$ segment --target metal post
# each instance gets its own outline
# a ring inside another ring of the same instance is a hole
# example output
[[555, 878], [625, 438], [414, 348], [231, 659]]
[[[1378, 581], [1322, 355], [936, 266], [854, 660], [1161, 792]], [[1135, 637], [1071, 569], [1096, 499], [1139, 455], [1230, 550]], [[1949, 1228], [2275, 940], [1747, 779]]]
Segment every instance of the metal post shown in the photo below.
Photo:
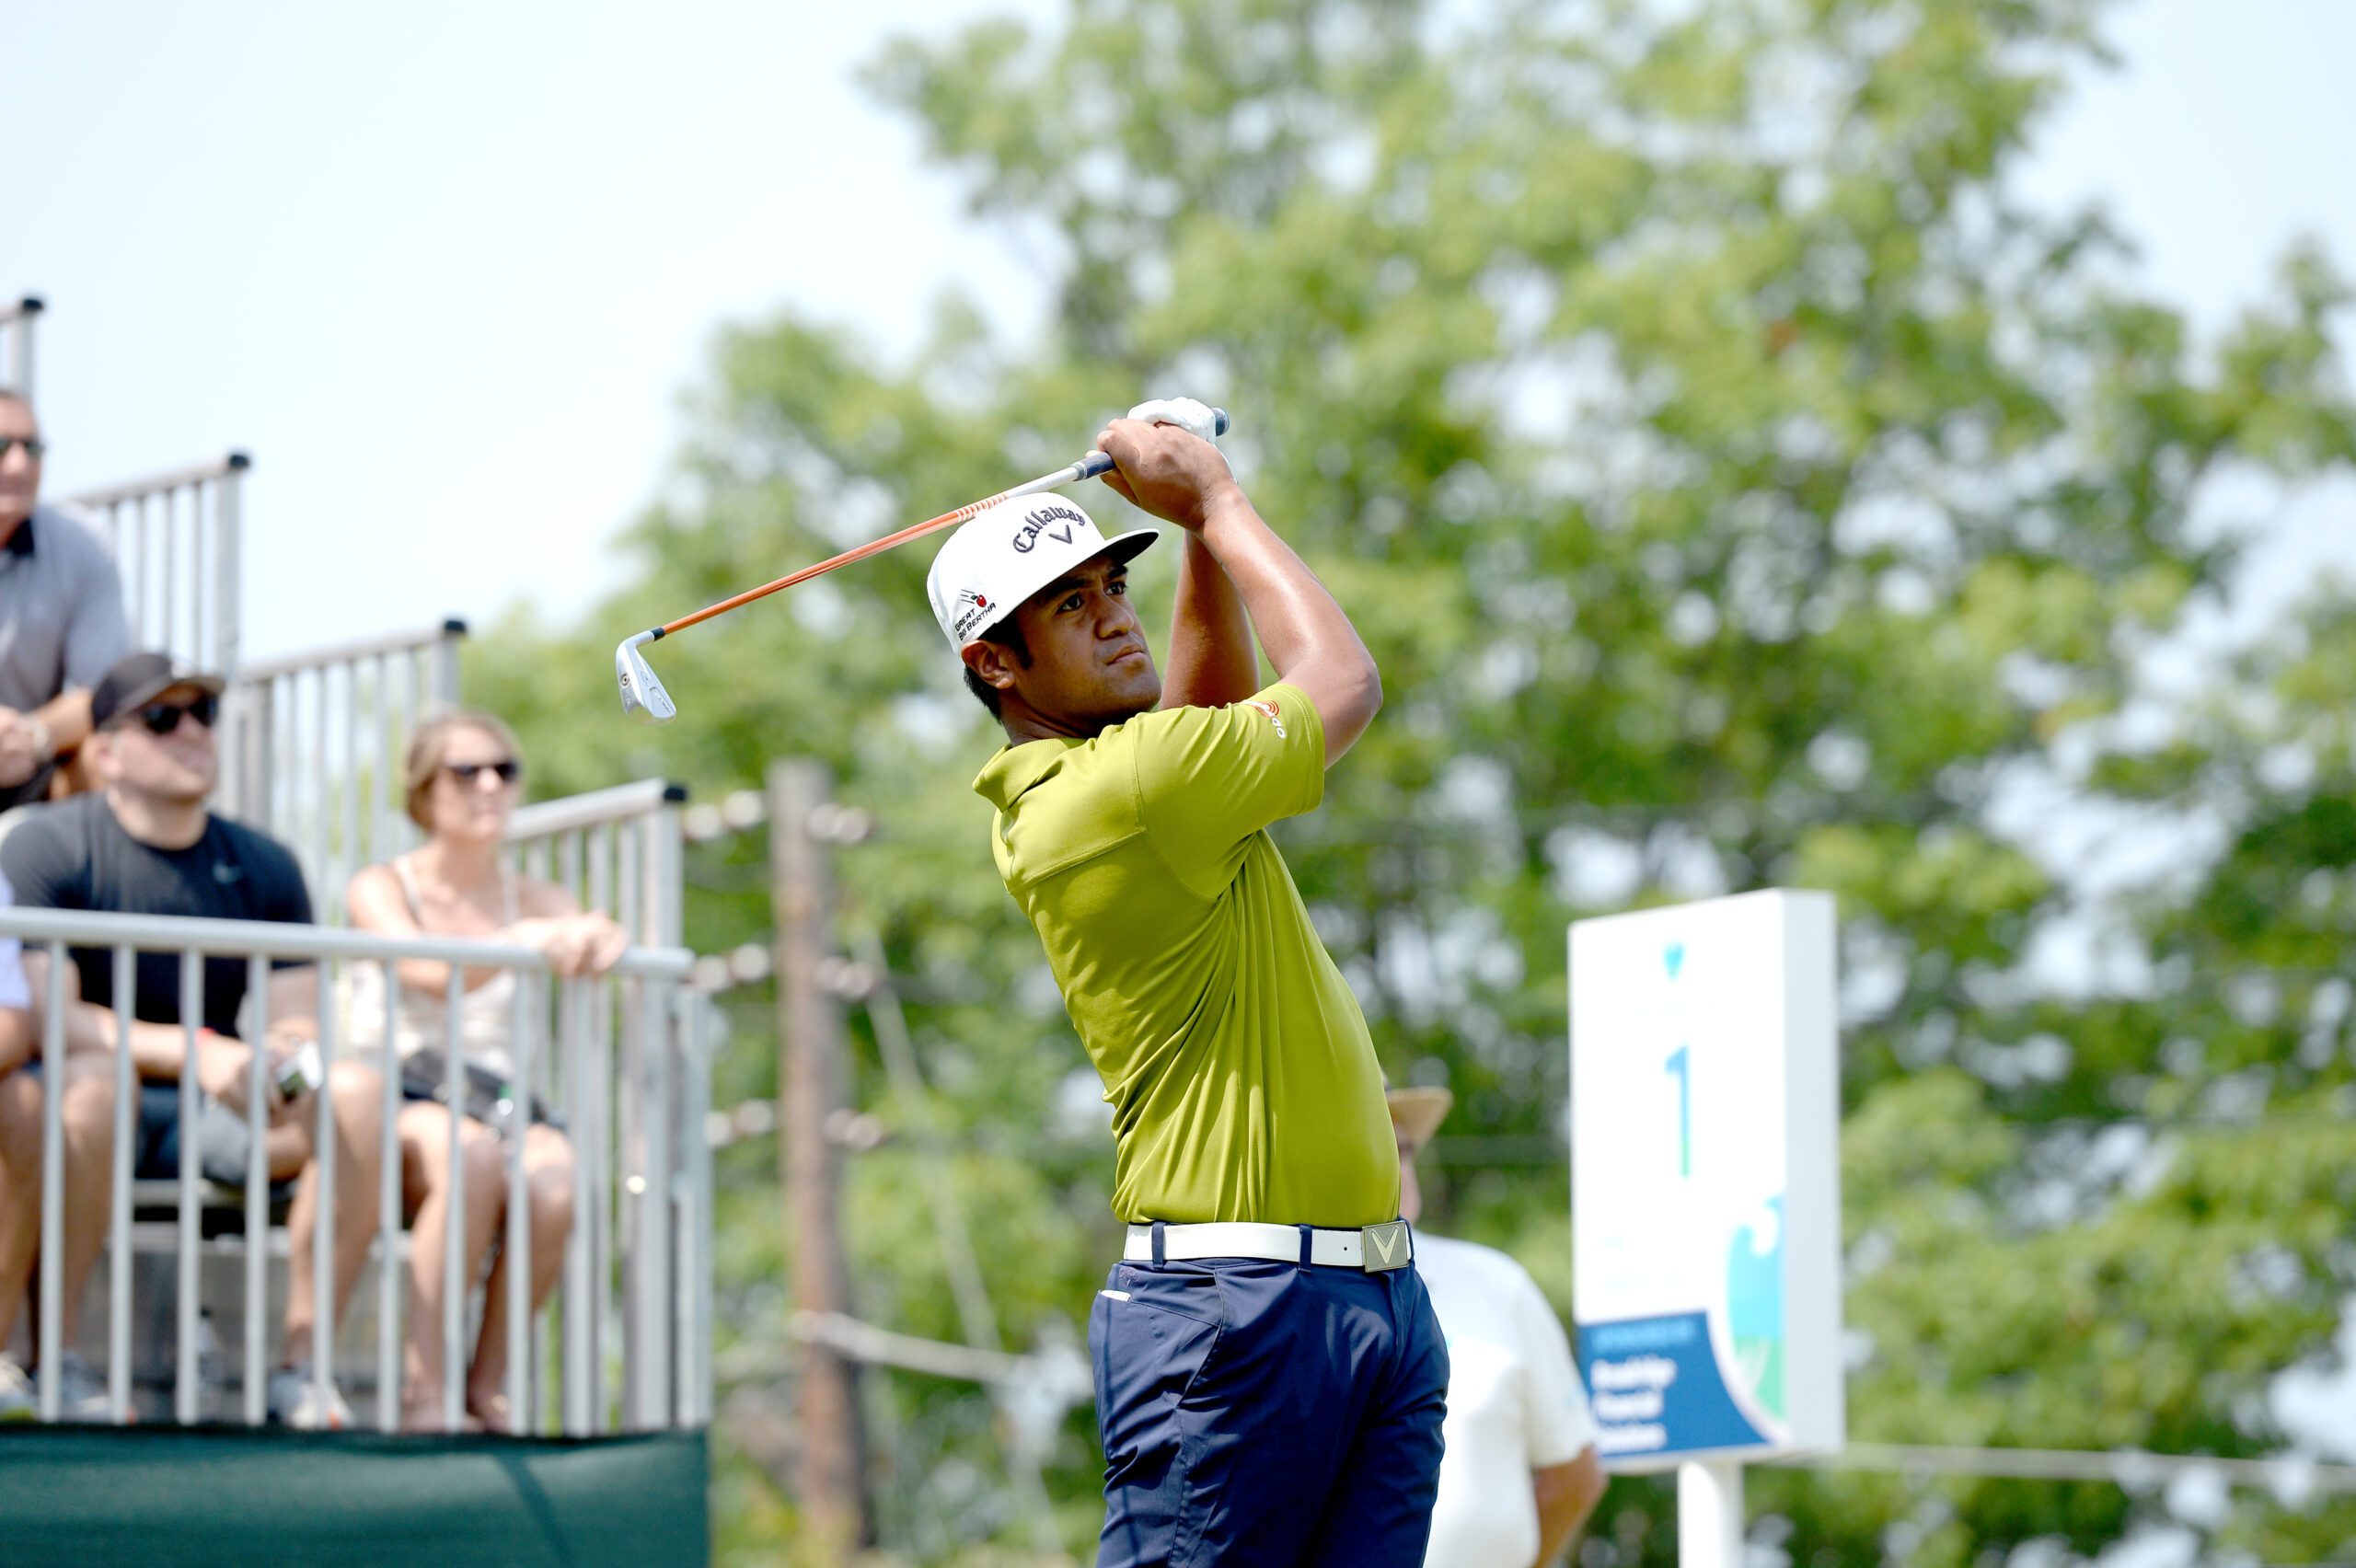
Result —
[[591, 1333], [590, 1324], [593, 1281], [588, 1231], [595, 1196], [591, 1155], [595, 1128], [591, 1125], [586, 1040], [589, 981], [576, 979], [560, 982], [559, 1024], [561, 1036], [563, 1090], [567, 1118], [574, 1141], [574, 1233], [567, 1248], [562, 1286], [561, 1402], [563, 1433], [573, 1437], [590, 1434]]
[[42, 1136], [39, 1301], [40, 1305], [38, 1413], [42, 1422], [56, 1422], [62, 1413], [64, 1174], [64, 1134], [62, 1109], [66, 1091], [65, 1004], [64, 966], [69, 957], [63, 942], [48, 943], [42, 1034]]
[[456, 707], [460, 700], [460, 675], [459, 643], [468, 631], [465, 620], [452, 618], [444, 621], [442, 638], [433, 644], [432, 658], [433, 702], [445, 708]]
[[[334, 1387], [335, 1302], [334, 1294], [335, 1232], [338, 1131], [333, 1117], [333, 1086], [341, 1007], [338, 1004], [335, 965], [324, 959], [318, 966], [319, 1005], [317, 1015], [322, 1081], [318, 1092], [315, 1155], [318, 1171], [318, 1202], [314, 1216], [313, 1277], [314, 1317], [311, 1368], [314, 1396], [322, 1411], [330, 1410]], [[387, 1170], [381, 1179], [398, 1186], [398, 1170]], [[393, 1236], [386, 1235], [381, 1242], [388, 1255], [393, 1249]]]
[[1680, 1568], [1741, 1568], [1744, 1553], [1743, 1466], [1734, 1461], [1712, 1460], [1680, 1464], [1678, 1468], [1678, 1531]]
[[268, 1040], [270, 960], [256, 954], [248, 960], [248, 991], [254, 1010], [250, 1029], [247, 1116], [248, 1138], [244, 1201], [245, 1287], [242, 1390], [245, 1421], [250, 1425], [262, 1425], [266, 1415], [266, 1284], [269, 1186], [267, 1157]]
[[34, 334], [37, 318], [44, 308], [44, 302], [37, 296], [24, 296], [18, 301], [15, 317], [16, 330], [11, 359], [9, 385], [29, 399], [33, 398], [35, 368]]
[[225, 471], [219, 482], [216, 505], [214, 618], [211, 671], [227, 679], [234, 679], [241, 655], [242, 486], [252, 458], [242, 451], [232, 451], [225, 458]]
[[530, 1130], [536, 1026], [530, 1005], [536, 987], [529, 983], [537, 976], [513, 971], [511, 1106], [502, 1138], [507, 1184], [504, 1262], [508, 1283], [506, 1307], [509, 1354], [506, 1373], [506, 1391], [513, 1434], [524, 1436], [536, 1430], [528, 1397], [528, 1374], [533, 1363], [529, 1196], [522, 1149]]
[[[174, 1413], [179, 1424], [193, 1424], [201, 1418], [198, 1332], [200, 1300], [198, 1185], [201, 1174], [200, 1101], [198, 1089], [199, 1032], [202, 1020], [204, 959], [201, 951], [191, 949], [181, 951], [180, 1014], [183, 1035], [183, 1055], [179, 1083], [178, 1285]], [[118, 1009], [131, 1006], [133, 997], [117, 996], [113, 999]]]
[[358, 869], [369, 863], [363, 856], [362, 795], [364, 788], [361, 735], [364, 709], [360, 662], [352, 660], [342, 664], [346, 697], [343, 744], [344, 768], [337, 787], [342, 807], [341, 852], [338, 873], [325, 892], [329, 903], [330, 923], [342, 924], [346, 917], [345, 900], [348, 882]]
[[[116, 1009], [117, 1027], [113, 1063], [115, 1095], [110, 1244], [109, 1348], [110, 1417], [115, 1424], [128, 1424], [133, 1415], [131, 1398], [132, 1185], [140, 1084], [133, 1069], [131, 1036], [135, 1009], [127, 1005]], [[120, 999], [135, 996], [135, 951], [126, 945], [113, 949], [111, 997]]]
[[629, 1224], [625, 1245], [625, 1361], [629, 1380], [625, 1389], [625, 1424], [634, 1430], [658, 1430], [670, 1424], [673, 1334], [670, 1291], [672, 1176], [670, 1136], [676, 1106], [670, 1065], [675, 1049], [675, 988], [666, 983], [632, 980], [628, 1014], [627, 1080], [631, 1088], [622, 1102], [629, 1118], [624, 1190]]
[[[161, 629], [155, 644], [175, 658], [182, 657], [175, 643], [177, 629], [178, 532], [179, 486], [176, 485], [161, 493], [162, 528], [162, 550], [159, 572]], [[190, 488], [191, 508], [201, 529], [202, 490], [201, 480]]]
[[[799, 1312], [827, 1315], [849, 1310], [848, 1276], [839, 1233], [840, 1151], [826, 1133], [829, 1114], [840, 1104], [846, 1052], [841, 1014], [817, 976], [829, 948], [830, 904], [826, 847], [811, 833], [812, 818], [827, 801], [830, 782], [822, 765], [803, 759], [774, 762], [768, 774], [782, 1108], [779, 1158], [790, 1228], [792, 1306]], [[816, 1562], [846, 1562], [867, 1540], [860, 1424], [854, 1364], [833, 1346], [814, 1341], [803, 1345], [795, 1401], [802, 1437], [794, 1463], [806, 1532]]]
[[402, 1256], [401, 1201], [404, 1183], [398, 1117], [401, 1107], [400, 1066], [397, 1045], [400, 1008], [400, 986], [397, 960], [382, 960], [385, 1007], [384, 1032], [378, 1055], [382, 1097], [379, 1229], [381, 1264], [378, 1280], [377, 1412], [379, 1430], [387, 1434], [399, 1430], [402, 1409], [399, 1334]]
[[708, 1367], [710, 1137], [707, 1126], [710, 1095], [706, 1030], [707, 1006], [701, 996], [683, 986], [678, 993], [680, 1043], [678, 1057], [679, 1102], [674, 1125], [678, 1175], [674, 1208], [675, 1263], [672, 1280], [675, 1351], [674, 1421], [680, 1426], [699, 1426], [710, 1418]]
[[442, 1262], [443, 1412], [445, 1432], [456, 1432], [461, 1425], [466, 1363], [464, 1338], [468, 1279], [465, 1252], [467, 1210], [464, 1133], [467, 1097], [463, 1058], [462, 1023], [465, 970], [455, 963], [449, 966], [445, 1004], [445, 1091], [447, 1098], [447, 1192]]

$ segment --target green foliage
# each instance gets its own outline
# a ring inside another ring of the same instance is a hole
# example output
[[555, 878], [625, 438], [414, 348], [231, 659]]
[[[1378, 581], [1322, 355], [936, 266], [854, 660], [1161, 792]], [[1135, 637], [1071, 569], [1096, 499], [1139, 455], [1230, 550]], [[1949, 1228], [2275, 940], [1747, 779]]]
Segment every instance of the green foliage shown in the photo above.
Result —
[[[2213, 522], [2222, 480], [2293, 484], [2356, 458], [2356, 429], [2329, 326], [2349, 293], [2322, 257], [2303, 251], [2217, 343], [2118, 284], [2119, 247], [2097, 216], [2024, 211], [2006, 182], [2072, 67], [2096, 52], [2092, 0], [1773, 0], [1440, 6], [1392, 0], [1080, 0], [1049, 38], [1000, 20], [891, 48], [870, 75], [1059, 289], [1049, 340], [1012, 351], [954, 299], [912, 363], [884, 365], [844, 334], [791, 317], [724, 334], [676, 481], [629, 536], [633, 583], [577, 632], [511, 622], [478, 647], [470, 689], [519, 721], [549, 788], [610, 783], [618, 757], [605, 653], [615, 637], [1068, 459], [1102, 420], [1145, 396], [1182, 388], [1236, 412], [1231, 450], [1257, 502], [1352, 608], [1385, 674], [1385, 714], [1283, 842], [1395, 1077], [1446, 1077], [1460, 1102], [1429, 1187], [1436, 1220], [1520, 1250], [1558, 1299], [1569, 1284], [1562, 1129], [1565, 923], [1629, 905], [1780, 883], [1834, 889], [1843, 912], [1853, 1432], [1859, 1439], [2252, 1454], [2275, 1449], [2266, 1380], [2320, 1350], [2356, 1279], [2344, 1218], [2356, 1203], [2355, 991], [2333, 972], [2356, 927], [2356, 605], [2338, 595], [2149, 726], [2148, 656], [2227, 591], [2241, 534]], [[919, 548], [862, 563], [656, 650], [684, 717], [623, 754], [715, 798], [789, 753], [823, 758], [883, 831], [839, 864], [845, 918], [881, 934], [934, 1091], [921, 1109], [888, 1098], [861, 1019], [858, 1093], [894, 1137], [851, 1165], [850, 1241], [862, 1312], [937, 1338], [956, 1331], [909, 1165], [921, 1138], [947, 1141], [1009, 1340], [1071, 1332], [1111, 1246], [1103, 1122], [1069, 1110], [1080, 1057], [1031, 936], [993, 877], [972, 778], [995, 743], [923, 607]], [[1993, 1562], [2027, 1542], [2077, 1555], [2168, 1517], [2161, 1498], [2108, 1488], [1779, 1470], [1753, 1482], [1760, 1528], [1798, 1562]], [[732, 1162], [722, 1319], [763, 1387], [785, 1376], [776, 1285], [786, 1244], [762, 1163]], [[998, 1475], [992, 1412], [972, 1389], [899, 1378], [884, 1390], [906, 1476]], [[2356, 1514], [2243, 1494], [2208, 1546], [2305, 1562], [2356, 1551]], [[691, 939], [710, 951], [767, 932], [758, 841], [695, 855]], [[886, 1542], [948, 1562], [1019, 1550], [1029, 1537], [1004, 1507], [930, 1520], [898, 1483], [881, 1486]], [[2034, 831], [2073, 814], [2158, 836], [2160, 870], [2096, 896]], [[1668, 1491], [1623, 1481], [1596, 1521], [1588, 1563], [1670, 1562]], [[791, 1528], [752, 1459], [726, 1461], [722, 1540], [749, 1558]], [[1085, 1412], [1070, 1416], [1049, 1477], [1067, 1544], [1084, 1553], [1097, 1458]], [[743, 994], [721, 1098], [771, 1092], [768, 1005]], [[2137, 962], [2061, 987], [2039, 944], [2092, 930]], [[2057, 802], [2026, 830], [2004, 793], [2027, 786]], [[1154, 552], [1137, 592], [1166, 605], [1170, 552]]]

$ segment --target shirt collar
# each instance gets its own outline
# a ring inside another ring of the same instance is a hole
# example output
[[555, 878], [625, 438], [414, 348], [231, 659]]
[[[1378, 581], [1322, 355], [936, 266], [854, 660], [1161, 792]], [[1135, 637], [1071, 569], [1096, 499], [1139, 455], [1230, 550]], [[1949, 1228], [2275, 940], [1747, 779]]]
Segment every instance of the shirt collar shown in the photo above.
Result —
[[1073, 748], [1088, 744], [1083, 738], [1055, 738], [1008, 745], [997, 753], [974, 781], [974, 790], [1002, 812], [1010, 809], [1015, 800], [1054, 773]]
[[17, 556], [29, 556], [34, 553], [34, 524], [38, 510], [32, 513], [29, 513], [9, 535], [4, 548], [7, 554]]

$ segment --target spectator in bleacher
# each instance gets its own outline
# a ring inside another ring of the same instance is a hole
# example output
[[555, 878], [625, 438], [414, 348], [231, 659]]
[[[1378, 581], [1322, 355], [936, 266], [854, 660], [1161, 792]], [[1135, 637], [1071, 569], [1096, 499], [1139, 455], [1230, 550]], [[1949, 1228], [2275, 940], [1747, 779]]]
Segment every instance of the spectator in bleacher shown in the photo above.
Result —
[[116, 565], [107, 547], [82, 525], [38, 502], [44, 447], [34, 409], [23, 396], [0, 388], [0, 809], [48, 798], [60, 756], [77, 748], [91, 730], [90, 688], [100, 675], [130, 650], [122, 591]]
[[[130, 654], [104, 673], [93, 689], [90, 759], [102, 789], [30, 811], [0, 846], [0, 865], [24, 906], [309, 924], [311, 905], [294, 856], [268, 836], [210, 813], [207, 804], [219, 768], [214, 732], [220, 678], [175, 669], [163, 653]], [[176, 1177], [187, 1129], [179, 1125], [178, 1079], [195, 1071], [205, 1105], [192, 1139], [205, 1176], [242, 1187], [249, 1145], [246, 1115], [252, 1047], [238, 1038], [249, 966], [244, 956], [209, 956], [202, 964], [202, 1014], [191, 1060], [181, 1009], [181, 962], [177, 952], [140, 952], [136, 963], [131, 1045], [141, 1089], [134, 1170], [141, 1178]], [[318, 1401], [308, 1369], [315, 1347], [314, 1247], [318, 1173], [312, 1156], [318, 1117], [310, 1092], [287, 1101], [269, 1072], [266, 1166], [273, 1182], [300, 1176], [289, 1218], [292, 1262], [283, 1355], [267, 1386], [273, 1417], [306, 1429], [348, 1425], [351, 1415], [339, 1395]], [[334, 1286], [339, 1311], [364, 1265], [376, 1225], [382, 1088], [371, 1070], [340, 1060], [328, 1085], [337, 1138]], [[317, 1038], [318, 974], [308, 963], [281, 963], [270, 978], [266, 1043], [274, 1068]], [[71, 949], [79, 992], [68, 1020], [75, 1044], [110, 1051], [118, 1034], [110, 949]]]
[[[31, 1419], [36, 1411], [28, 1374], [4, 1353], [38, 1264], [42, 1184], [43, 1107], [40, 1021], [18, 940], [0, 937], [0, 1421]], [[108, 1178], [112, 1143], [112, 1085], [107, 1054], [85, 1049], [69, 1055], [61, 1119], [64, 1139], [63, 1290], [60, 1329], [62, 1413], [68, 1419], [98, 1419], [106, 1413], [105, 1389], [75, 1351], [83, 1292], [103, 1240], [108, 1216]], [[0, 877], [0, 908], [14, 902], [5, 877]]]
[[[499, 858], [522, 778], [520, 749], [509, 728], [489, 714], [460, 710], [428, 721], [413, 737], [406, 757], [407, 810], [428, 836], [419, 849], [355, 874], [345, 901], [353, 926], [388, 935], [477, 938], [540, 950], [561, 977], [601, 974], [621, 956], [629, 940], [621, 927], [603, 913], [583, 913], [563, 888], [506, 870]], [[462, 1255], [470, 1282], [490, 1264], [480, 1331], [467, 1369], [464, 1405], [470, 1425], [491, 1431], [513, 1430], [503, 1389], [508, 1357], [506, 1293], [514, 1287], [502, 1248], [507, 1189], [501, 1139], [515, 1135], [514, 971], [471, 967], [465, 972], [457, 1023], [469, 1085], [459, 1136], [465, 1164]], [[444, 1395], [443, 1247], [449, 1224], [449, 1114], [446, 1105], [448, 964], [409, 960], [396, 965], [401, 992], [398, 1040], [408, 1106], [399, 1118], [406, 1196], [414, 1210], [403, 1424], [416, 1429], [439, 1429]], [[574, 1155], [562, 1127], [535, 1094], [520, 1149], [529, 1204], [529, 1301], [537, 1312], [560, 1278], [572, 1217]], [[381, 969], [363, 964], [353, 970], [351, 1038], [361, 1043], [382, 1039], [386, 1010]]]

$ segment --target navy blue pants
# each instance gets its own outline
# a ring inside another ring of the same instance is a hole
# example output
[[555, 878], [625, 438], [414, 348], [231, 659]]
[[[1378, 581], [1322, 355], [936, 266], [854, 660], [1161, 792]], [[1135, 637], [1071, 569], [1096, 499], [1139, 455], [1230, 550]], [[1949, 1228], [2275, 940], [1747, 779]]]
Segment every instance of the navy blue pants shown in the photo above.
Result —
[[1089, 1334], [1106, 1466], [1106, 1512], [1097, 1568], [1251, 1568], [1300, 1565], [1338, 1568], [1416, 1568], [1424, 1560], [1439, 1467], [1449, 1363], [1440, 1330], [1414, 1267], [1373, 1274], [1339, 1267], [1223, 1259], [1116, 1265], [1091, 1309]]

